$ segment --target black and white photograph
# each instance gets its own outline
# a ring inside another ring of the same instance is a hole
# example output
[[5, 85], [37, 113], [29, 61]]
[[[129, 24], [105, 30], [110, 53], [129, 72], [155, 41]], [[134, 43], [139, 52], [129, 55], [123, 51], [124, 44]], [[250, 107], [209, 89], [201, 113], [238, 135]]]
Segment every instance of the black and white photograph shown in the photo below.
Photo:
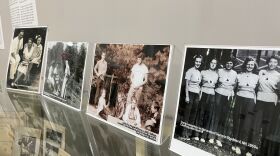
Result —
[[62, 133], [59, 132], [48, 128], [45, 130], [47, 130], [46, 133], [46, 141], [48, 142], [52, 142], [50, 143], [55, 144], [59, 146], [61, 144], [62, 140]]
[[26, 136], [22, 136], [21, 140], [18, 141], [18, 143], [20, 147], [20, 156], [33, 156], [35, 155], [36, 139], [35, 137]]
[[7, 88], [10, 89], [25, 91], [34, 92], [38, 93], [40, 90], [41, 69], [43, 60], [45, 44], [47, 32], [47, 27], [32, 27], [28, 28], [27, 27], [23, 28], [14, 28], [14, 32], [10, 46], [10, 54], [8, 62], [7, 81]]
[[41, 131], [42, 130], [30, 128], [24, 127], [17, 130], [16, 135], [16, 139], [14, 149], [14, 154], [12, 155], [27, 156], [38, 156], [39, 154], [40, 142], [41, 132]]
[[43, 142], [43, 155], [46, 156], [57, 156], [59, 151], [59, 148], [64, 149], [65, 149], [65, 127], [54, 123], [46, 120], [44, 120], [44, 125]]
[[222, 47], [200, 46], [187, 46], [185, 53], [183, 70], [181, 76], [181, 84], [179, 90], [176, 120], [172, 139], [170, 149], [176, 153], [183, 154], [188, 150], [202, 153], [205, 155], [222, 155], [235, 156], [239, 155], [254, 156], [263, 156], [274, 155], [278, 152], [280, 139], [279, 126], [280, 128], [279, 112], [280, 108], [278, 100], [280, 85], [280, 64], [279, 59], [280, 49], [260, 47]]
[[152, 142], [159, 143], [161, 125], [164, 103], [165, 92], [171, 49], [171, 45], [148, 45], [126, 44], [96, 44], [90, 96], [87, 112], [90, 115], [117, 127], [130, 133]]
[[80, 110], [84, 78], [84, 71], [86, 56], [88, 49], [88, 43], [84, 42], [58, 42], [54, 41], [47, 43], [47, 56], [45, 76], [44, 83], [43, 95], [48, 97], [73, 108]]

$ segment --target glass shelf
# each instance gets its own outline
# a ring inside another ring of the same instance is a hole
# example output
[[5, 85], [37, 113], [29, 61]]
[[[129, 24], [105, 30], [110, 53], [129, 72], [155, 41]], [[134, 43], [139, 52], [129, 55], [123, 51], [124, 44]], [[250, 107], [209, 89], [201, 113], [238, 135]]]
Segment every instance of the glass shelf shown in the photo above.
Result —
[[[78, 111], [57, 103], [49, 99], [39, 95], [26, 93], [9, 92], [2, 95], [1, 106], [1, 116], [3, 120], [6, 120], [10, 124], [12, 128], [11, 132], [14, 134], [19, 131], [23, 131], [25, 127], [42, 130], [41, 131], [39, 155], [43, 155], [43, 142], [44, 122], [50, 122], [60, 126], [65, 127], [65, 151], [73, 156], [84, 156], [99, 155], [103, 156], [112, 155], [120, 156], [125, 155], [155, 155], [172, 156], [176, 154], [168, 150], [169, 144], [169, 138], [165, 143], [160, 146], [149, 143], [134, 136], [129, 134], [87, 115], [83, 112]], [[17, 138], [13, 134], [13, 146], [11, 143], [0, 141], [0, 144], [10, 147], [14, 152], [14, 143], [18, 142]], [[12, 120], [15, 122], [10, 122]]]

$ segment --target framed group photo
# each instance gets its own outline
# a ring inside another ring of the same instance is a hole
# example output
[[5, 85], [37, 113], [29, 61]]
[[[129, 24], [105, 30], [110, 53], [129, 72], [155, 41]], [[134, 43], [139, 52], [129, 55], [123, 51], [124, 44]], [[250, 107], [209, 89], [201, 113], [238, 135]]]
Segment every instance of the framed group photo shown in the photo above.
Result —
[[139, 137], [151, 142], [159, 144], [160, 142], [161, 126], [165, 101], [165, 93], [170, 59], [171, 59], [171, 45], [154, 45], [132, 44], [95, 44], [94, 61], [90, 97], [86, 113], [98, 119]]
[[278, 100], [280, 86], [279, 59], [280, 49], [264, 47], [241, 47], [219, 46], [186, 46], [184, 58], [184, 62], [181, 77], [175, 121], [170, 149], [175, 152], [181, 154], [192, 153], [204, 155], [227, 155], [231, 156], [240, 155], [272, 155], [277, 149], [277, 145], [280, 140], [279, 133], [280, 122], [279, 121], [280, 108]]
[[47, 32], [47, 27], [22, 27], [20, 28], [15, 28], [12, 36], [12, 40], [10, 46], [10, 54], [8, 62], [7, 79], [7, 84], [6, 82], [7, 89], [23, 91], [39, 93], [40, 91], [40, 83], [42, 70], [42, 66], [44, 53], [45, 44]]
[[83, 86], [84, 78], [84, 72], [86, 57], [88, 49], [88, 43], [84, 42], [58, 42], [54, 41], [47, 43], [47, 57], [45, 74], [44, 78], [44, 82], [43, 95], [46, 96], [67, 106], [79, 110], [81, 109], [81, 103]]

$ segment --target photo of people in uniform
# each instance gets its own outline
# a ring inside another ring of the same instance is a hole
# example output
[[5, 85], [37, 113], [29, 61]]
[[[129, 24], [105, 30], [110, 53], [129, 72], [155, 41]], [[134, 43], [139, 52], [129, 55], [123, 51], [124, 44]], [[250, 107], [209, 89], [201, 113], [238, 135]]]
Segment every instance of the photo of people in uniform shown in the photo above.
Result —
[[[279, 58], [280, 50], [251, 49], [211, 48], [187, 47], [186, 52], [181, 85], [175, 132], [173, 138], [206, 151], [215, 155], [244, 155], [248, 156], [257, 155], [270, 155], [275, 153], [279, 153], [279, 135], [275, 130], [280, 126], [279, 117], [279, 104], [278, 100], [279, 94], [280, 79]], [[278, 134], [278, 140], [276, 139]]]
[[44, 89], [43, 94], [55, 100], [80, 110], [81, 104], [81, 98], [84, 76], [84, 71], [86, 55], [88, 50], [88, 44], [84, 42], [48, 42], [47, 57], [47, 61], [44, 84]]
[[[119, 44], [97, 44], [95, 50], [95, 55], [89, 103], [87, 113], [101, 119], [107, 120], [107, 122], [126, 129], [133, 132], [136, 128], [141, 130], [143, 132], [149, 132], [157, 137], [160, 129], [161, 115], [164, 104], [164, 95], [168, 70], [168, 65], [170, 58], [170, 45], [141, 45]], [[158, 137], [150, 140], [158, 141]]]
[[47, 27], [34, 27], [30, 28], [15, 28], [13, 38], [10, 45], [10, 53], [8, 70], [7, 77], [7, 88], [11, 88], [13, 89], [30, 91], [35, 92], [39, 92], [39, 84], [41, 73], [41, 66], [42, 66], [44, 50], [47, 31]]

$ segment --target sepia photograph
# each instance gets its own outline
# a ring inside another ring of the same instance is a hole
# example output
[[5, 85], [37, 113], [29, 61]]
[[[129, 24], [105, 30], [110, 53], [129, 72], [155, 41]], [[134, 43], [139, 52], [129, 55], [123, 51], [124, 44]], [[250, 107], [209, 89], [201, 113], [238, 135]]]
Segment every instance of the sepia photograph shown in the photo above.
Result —
[[84, 78], [84, 71], [86, 56], [88, 49], [88, 43], [82, 42], [57, 42], [53, 41], [47, 43], [47, 53], [46, 70], [45, 74], [43, 94], [53, 99], [73, 108], [77, 109], [81, 109], [81, 102], [83, 86]]
[[44, 120], [44, 125], [43, 142], [43, 155], [46, 156], [57, 156], [59, 151], [59, 148], [64, 149], [65, 149], [65, 127], [62, 126], [51, 122], [50, 121]]
[[168, 70], [169, 61], [171, 56], [170, 54], [171, 46], [169, 45], [143, 45], [121, 44], [96, 44], [93, 71], [89, 104], [87, 109], [87, 113], [108, 123], [112, 124], [117, 127], [138, 135], [155, 142], [159, 141], [162, 113], [164, 105], [164, 99]]
[[37, 156], [39, 155], [40, 141], [41, 135], [41, 131], [42, 130], [30, 128], [25, 127], [18, 129], [16, 132], [16, 138], [14, 150], [14, 155], [25, 156]]
[[12, 40], [10, 46], [10, 54], [8, 63], [7, 82], [7, 88], [10, 89], [25, 91], [34, 92], [38, 93], [40, 88], [41, 70], [43, 60], [45, 43], [46, 39], [47, 31], [47, 27], [31, 27], [29, 28], [15, 28]]
[[279, 119], [279, 103], [278, 101], [280, 85], [280, 64], [279, 59], [280, 49], [265, 48], [259, 47], [249, 47], [244, 48], [240, 47], [222, 47], [192, 46], [186, 48], [183, 70], [181, 77], [181, 84], [179, 90], [175, 129], [170, 149], [175, 152], [177, 151], [179, 146], [191, 147], [195, 147], [214, 155], [226, 155], [230, 156], [241, 155], [251, 156], [254, 155], [274, 155], [279, 149], [280, 134], [279, 131], [280, 124]]

